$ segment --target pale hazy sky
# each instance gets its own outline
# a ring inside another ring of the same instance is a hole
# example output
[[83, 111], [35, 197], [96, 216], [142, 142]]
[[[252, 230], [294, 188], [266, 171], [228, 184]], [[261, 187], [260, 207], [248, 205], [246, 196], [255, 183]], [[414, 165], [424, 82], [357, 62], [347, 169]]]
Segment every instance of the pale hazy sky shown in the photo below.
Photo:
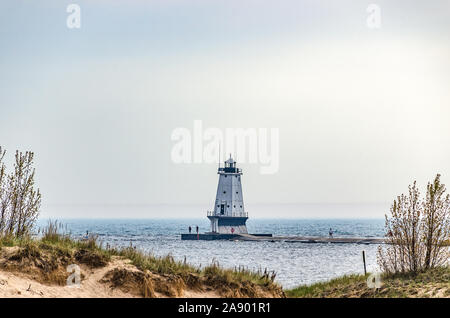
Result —
[[[242, 0], [196, 1], [182, 0], [134, 1], [127, 0], [93, 1], [38, 1], [0, 0], [0, 145], [8, 149], [10, 160], [15, 149], [32, 150], [36, 153], [37, 182], [43, 193], [43, 216], [51, 215], [49, 206], [80, 205], [99, 205], [196, 204], [212, 208], [217, 184], [216, 164], [175, 164], [171, 159], [171, 134], [177, 126], [192, 129], [194, 120], [202, 120], [205, 127], [228, 128], [280, 128], [279, 171], [270, 175], [259, 174], [259, 164], [244, 164], [243, 188], [246, 205], [289, 203], [387, 203], [406, 189], [415, 178], [422, 186], [439, 172], [444, 182], [450, 185], [450, 1], [376, 1], [381, 9], [381, 29], [369, 29], [366, 24], [368, 1], [280, 1]], [[66, 6], [76, 2], [81, 8], [81, 29], [68, 29]], [[120, 212], [95, 210], [87, 216], [123, 216]], [[314, 217], [316, 213], [293, 211], [291, 216]], [[141, 216], [161, 216], [161, 212], [144, 212]]]

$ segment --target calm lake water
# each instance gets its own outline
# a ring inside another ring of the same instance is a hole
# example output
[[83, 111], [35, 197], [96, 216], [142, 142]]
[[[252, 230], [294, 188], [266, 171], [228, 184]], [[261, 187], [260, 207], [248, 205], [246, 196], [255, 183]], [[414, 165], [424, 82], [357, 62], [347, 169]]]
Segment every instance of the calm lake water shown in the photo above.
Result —
[[[87, 231], [98, 234], [104, 244], [108, 243], [113, 246], [127, 246], [131, 243], [139, 249], [161, 256], [169, 254], [182, 261], [186, 257], [188, 263], [200, 266], [205, 266], [215, 260], [222, 266], [230, 268], [241, 265], [254, 270], [261, 268], [275, 271], [277, 275], [276, 280], [286, 288], [294, 287], [300, 284], [308, 284], [329, 279], [344, 274], [363, 273], [362, 253], [365, 249], [368, 271], [377, 271], [376, 256], [377, 245], [343, 244], [319, 244], [272, 242], [197, 241], [181, 241], [179, 233], [186, 233], [189, 225], [194, 228], [197, 224], [202, 232], [209, 231], [209, 221], [205, 219], [78, 219], [65, 219], [61, 222], [66, 224], [68, 231], [75, 237], [81, 236]], [[249, 219], [247, 225], [250, 233], [269, 233], [286, 236], [327, 236], [329, 228], [333, 228], [336, 237], [383, 237], [384, 219], [301, 219], [297, 220]], [[44, 226], [48, 220], [40, 219], [38, 226]]]

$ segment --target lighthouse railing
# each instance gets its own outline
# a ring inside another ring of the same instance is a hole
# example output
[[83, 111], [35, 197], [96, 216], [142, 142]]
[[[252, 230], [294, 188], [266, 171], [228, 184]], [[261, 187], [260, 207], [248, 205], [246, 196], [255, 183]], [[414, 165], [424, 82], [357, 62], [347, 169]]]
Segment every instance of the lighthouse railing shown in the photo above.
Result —
[[[248, 217], [248, 212], [235, 212], [230, 216], [234, 217]], [[207, 211], [207, 216], [219, 216], [226, 217], [230, 215], [225, 215], [218, 213], [213, 212], [215, 211]]]

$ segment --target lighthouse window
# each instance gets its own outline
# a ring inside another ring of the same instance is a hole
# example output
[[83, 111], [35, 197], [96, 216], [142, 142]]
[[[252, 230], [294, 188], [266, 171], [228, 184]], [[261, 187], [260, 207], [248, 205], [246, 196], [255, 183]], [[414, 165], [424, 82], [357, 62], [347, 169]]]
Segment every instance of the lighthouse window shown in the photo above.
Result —
[[235, 208], [236, 208], [236, 205], [232, 206]]
[[223, 191], [224, 194], [226, 194], [226, 191]]
[[228, 208], [231, 206], [227, 205]]
[[242, 205], [239, 207], [242, 208]]
[[235, 193], [238, 194], [238, 192]]

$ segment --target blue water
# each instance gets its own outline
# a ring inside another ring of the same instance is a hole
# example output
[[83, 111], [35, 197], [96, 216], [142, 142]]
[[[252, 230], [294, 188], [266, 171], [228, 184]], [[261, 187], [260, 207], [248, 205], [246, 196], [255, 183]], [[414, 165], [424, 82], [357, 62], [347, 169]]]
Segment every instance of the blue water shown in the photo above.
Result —
[[[340, 275], [363, 272], [362, 250], [366, 251], [367, 266], [369, 271], [377, 271], [376, 254], [377, 245], [339, 244], [319, 244], [272, 242], [197, 241], [181, 241], [179, 233], [186, 233], [188, 226], [199, 226], [200, 232], [209, 231], [209, 221], [205, 219], [94, 219], [66, 219], [62, 221], [74, 237], [80, 237], [87, 231], [98, 234], [101, 241], [117, 247], [133, 245], [140, 249], [160, 256], [170, 254], [181, 261], [186, 257], [188, 263], [200, 266], [208, 265], [214, 260], [224, 267], [233, 268], [241, 265], [254, 270], [267, 268], [277, 273], [276, 280], [287, 289], [302, 284], [308, 284], [329, 279]], [[327, 236], [329, 228], [333, 229], [335, 237], [383, 237], [384, 219], [335, 219], [299, 220], [249, 219], [247, 223], [249, 233], [271, 233], [284, 236]], [[45, 226], [46, 220], [40, 219], [37, 226]]]

